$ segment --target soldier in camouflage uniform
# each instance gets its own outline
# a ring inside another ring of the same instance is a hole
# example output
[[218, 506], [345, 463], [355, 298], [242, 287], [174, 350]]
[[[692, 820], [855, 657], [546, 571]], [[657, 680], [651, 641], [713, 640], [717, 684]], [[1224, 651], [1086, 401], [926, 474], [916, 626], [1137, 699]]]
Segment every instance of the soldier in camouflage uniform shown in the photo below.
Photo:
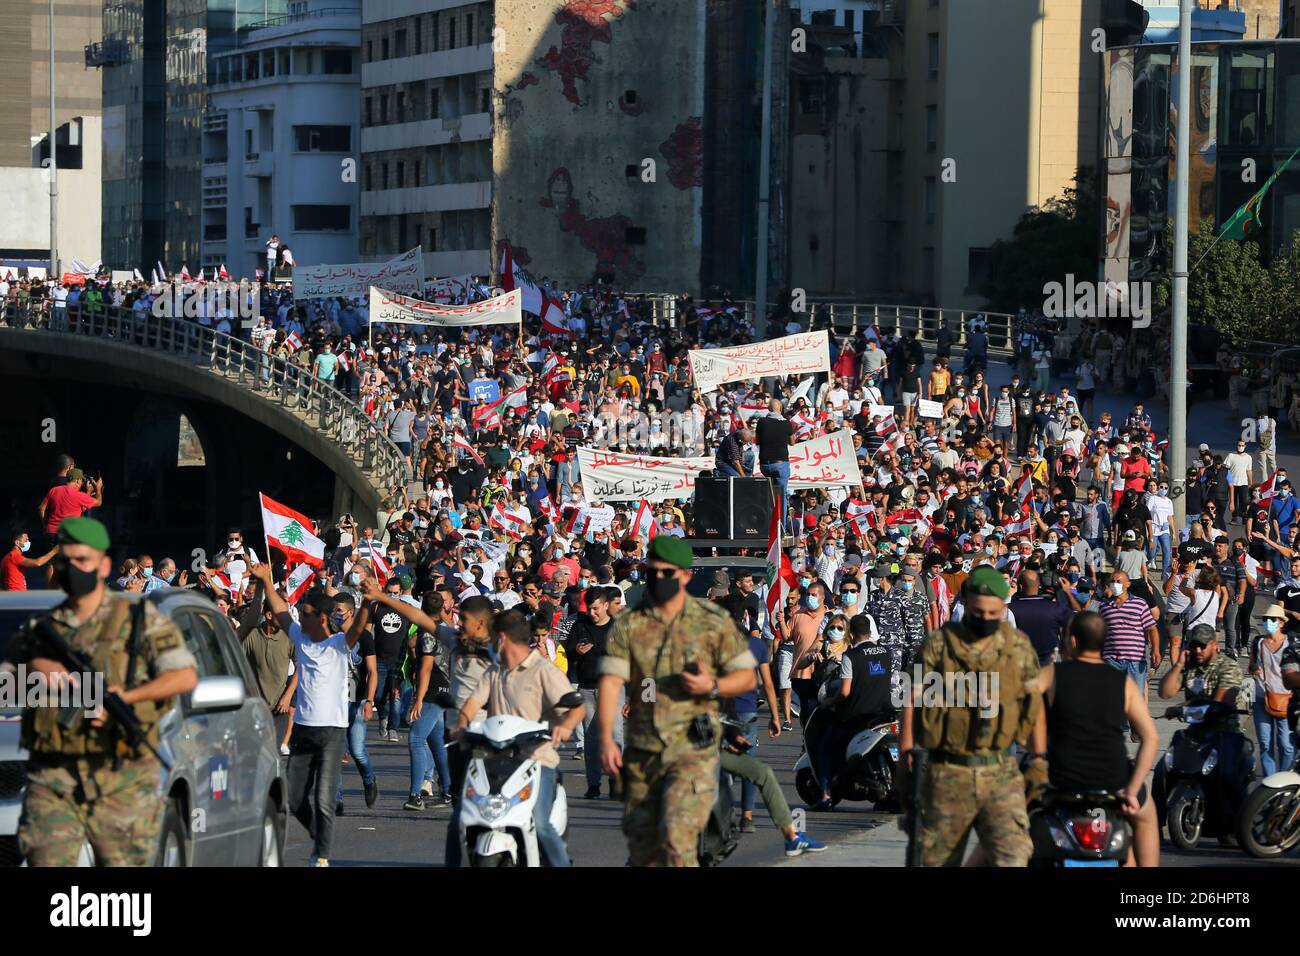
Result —
[[[30, 866], [74, 866], [84, 842], [89, 842], [99, 866], [144, 866], [154, 861], [164, 806], [160, 785], [161, 764], [146, 748], [131, 753], [115, 727], [102, 717], [78, 713], [71, 728], [60, 723], [60, 709], [48, 705], [23, 709], [21, 744], [31, 752], [19, 837], [21, 851]], [[104, 583], [111, 572], [108, 535], [102, 524], [90, 518], [68, 518], [58, 528], [60, 551], [54, 562], [55, 582], [69, 597], [44, 618], [72, 648], [86, 654], [103, 677], [106, 692], [118, 692], [133, 709], [154, 748], [159, 746], [158, 724], [178, 695], [192, 690], [197, 682], [196, 662], [176, 625], [147, 603], [138, 635], [135, 673], [128, 676], [133, 615], [128, 599], [108, 594]], [[16, 669], [19, 664], [48, 676], [53, 687], [67, 668], [44, 654], [35, 619], [15, 634], [1, 668]]]
[[[646, 599], [640, 608], [616, 616], [601, 666], [597, 705], [601, 760], [606, 773], [622, 776], [624, 787], [624, 831], [628, 841], [630, 864], [637, 866], [698, 866], [697, 846], [716, 798], [719, 772], [720, 699], [741, 694], [755, 687], [755, 660], [733, 619], [718, 606], [697, 600], [684, 592], [693, 558], [690, 546], [680, 539], [661, 534], [652, 541], [648, 554]], [[624, 684], [630, 710], [625, 729], [627, 752], [621, 752], [612, 731]]]
[[[908, 807], [910, 813], [919, 813], [920, 863], [924, 866], [961, 866], [970, 832], [975, 829], [986, 859], [999, 866], [1026, 866], [1032, 853], [1026, 804], [1026, 784], [1011, 747], [1033, 739], [1032, 752], [1041, 753], [1047, 748], [1037, 656], [1027, 636], [1003, 620], [1009, 589], [1004, 577], [990, 566], [977, 568], [962, 587], [966, 616], [931, 633], [921, 647], [917, 662], [923, 673], [941, 678], [941, 688], [972, 685], [941, 677], [946, 674], [976, 675], [979, 685], [998, 692], [996, 698], [981, 702], [977, 693], [962, 700], [934, 694], [930, 683], [912, 687], [912, 702], [903, 709], [900, 748], [909, 756], [913, 746], [929, 751], [929, 766], [920, 785], [920, 806]], [[912, 785], [906, 770], [899, 786], [906, 799]]]

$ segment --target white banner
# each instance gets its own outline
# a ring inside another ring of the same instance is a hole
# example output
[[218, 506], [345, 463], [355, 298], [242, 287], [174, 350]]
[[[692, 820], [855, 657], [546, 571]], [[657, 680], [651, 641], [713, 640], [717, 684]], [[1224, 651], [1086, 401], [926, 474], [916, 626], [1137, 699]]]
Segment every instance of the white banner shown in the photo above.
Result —
[[471, 274], [449, 277], [425, 281], [424, 293], [426, 297], [432, 300], [443, 299], [451, 300], [468, 295], [476, 286], [475, 277]]
[[306, 299], [339, 296], [356, 298], [365, 296], [369, 287], [377, 285], [394, 292], [416, 295], [423, 293], [425, 281], [422, 248], [418, 246], [402, 255], [387, 262], [379, 263], [328, 264], [297, 267], [293, 277], [294, 299]]
[[522, 322], [522, 293], [517, 290], [472, 304], [459, 306], [437, 304], [397, 294], [372, 286], [370, 290], [370, 307], [369, 316], [371, 324], [408, 324], [467, 327], [485, 325], [518, 324]]
[[689, 498], [693, 495], [696, 475], [715, 468], [714, 458], [668, 458], [634, 454], [622, 454], [578, 446], [577, 451], [584, 496], [588, 501], [644, 501], [656, 502], [668, 499]]
[[892, 405], [870, 405], [868, 413], [869, 417], [874, 417], [889, 418], [894, 416], [896, 408]]
[[765, 376], [802, 375], [819, 372], [829, 373], [830, 365], [827, 331], [823, 330], [739, 346], [715, 349], [690, 350], [689, 357], [696, 386], [705, 393], [727, 383], [754, 380]]
[[942, 403], [925, 399], [918, 399], [918, 414], [920, 418], [935, 419], [941, 419], [943, 416], [943, 408]]
[[853, 431], [843, 430], [794, 445], [789, 449], [790, 477], [788, 487], [792, 489], [821, 488], [860, 485], [862, 481], [853, 443]]

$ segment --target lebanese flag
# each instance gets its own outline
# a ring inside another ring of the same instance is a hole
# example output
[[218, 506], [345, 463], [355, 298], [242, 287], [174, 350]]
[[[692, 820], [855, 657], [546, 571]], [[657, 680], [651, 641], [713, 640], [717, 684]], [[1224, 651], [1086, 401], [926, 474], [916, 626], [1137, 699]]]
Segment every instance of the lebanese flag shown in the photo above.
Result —
[[346, 351], [339, 351], [337, 358], [338, 367], [342, 371], [349, 371], [352, 367], [352, 359], [350, 353]]
[[543, 382], [548, 382], [551, 375], [559, 366], [559, 361], [558, 354], [552, 351], [548, 355], [543, 364], [541, 372], [541, 378]]
[[769, 544], [767, 558], [767, 576], [768, 592], [766, 598], [769, 626], [774, 634], [779, 630], [780, 610], [784, 607], [787, 596], [796, 583], [796, 578], [788, 558], [781, 545], [780, 524], [781, 509], [774, 507], [769, 528]]
[[221, 572], [211, 572], [208, 576], [210, 581], [214, 582], [220, 587], [231, 595], [232, 600], [237, 599], [239, 594], [239, 589], [238, 585], [234, 584], [228, 576]]
[[356, 550], [356, 560], [364, 559], [369, 561], [374, 569], [377, 582], [381, 588], [385, 586], [391, 575], [391, 569], [385, 558], [385, 551], [375, 539], [363, 539], [359, 544]]
[[501, 270], [501, 281], [504, 292], [510, 292], [519, 287], [522, 293], [521, 309], [535, 315], [544, 317], [549, 305], [539, 287], [516, 268], [509, 242], [502, 240], [503, 252]]
[[520, 386], [520, 387], [508, 393], [504, 398], [503, 407], [508, 410], [511, 410], [527, 406], [529, 402], [527, 386]]
[[791, 418], [791, 422], [796, 426], [796, 436], [801, 436], [812, 432], [816, 426], [816, 422], [802, 413], [797, 413]]
[[187, 264], [183, 264], [182, 269], [180, 273], [180, 279], [188, 281], [192, 279], [191, 275], [188, 273]]
[[480, 465], [484, 465], [484, 461], [474, 448], [459, 431], [455, 431], [453, 439], [453, 446], [466, 452]]
[[133, 277], [134, 281], [139, 282], [143, 282], [143, 277], [139, 269], [133, 269]]
[[286, 602], [293, 606], [307, 593], [310, 588], [314, 573], [313, 569], [310, 565], [303, 563], [294, 568], [285, 580], [285, 587], [287, 595]]
[[259, 269], [255, 269], [255, 278], [259, 283], [265, 278], [265, 274], [263, 269], [257, 268]]
[[1021, 509], [1028, 503], [1032, 496], [1033, 492], [1033, 484], [1032, 473], [1029, 469], [1025, 469], [1017, 482], [1016, 491], [1016, 495], [1017, 501]]
[[479, 430], [501, 429], [502, 425], [500, 411], [505, 399], [499, 399], [495, 402], [479, 406], [473, 409], [472, 416], [473, 425]]
[[261, 493], [260, 498], [263, 525], [268, 544], [279, 548], [285, 555], [288, 564], [304, 563], [317, 568], [323, 566], [324, 542], [312, 533], [312, 522], [303, 515]]
[[163, 282], [168, 279], [168, 274], [160, 261], [156, 261], [156, 272]]
[[541, 315], [542, 332], [553, 336], [560, 335], [567, 337], [571, 335], [567, 325], [567, 319], [560, 304], [552, 298], [547, 297]]
[[558, 523], [560, 519], [560, 513], [553, 503], [548, 493], [537, 502], [540, 513], [545, 516], [552, 525]]
[[285, 343], [291, 351], [296, 351], [302, 347], [303, 343], [301, 339], [295, 331], [291, 331], [286, 338]]
[[1022, 509], [1018, 515], [1003, 520], [1001, 527], [1006, 535], [1017, 534], [1025, 534], [1030, 532], [1035, 525], [1028, 509]]
[[865, 537], [868, 531], [873, 528], [879, 530], [879, 517], [873, 503], [850, 500], [845, 509], [846, 516], [853, 525], [860, 537]]
[[224, 261], [221, 265], [217, 274], [221, 280], [230, 280], [230, 275], [227, 270]]
[[886, 420], [882, 420], [875, 427], [875, 433], [883, 439], [882, 449], [895, 450], [903, 444], [903, 437], [898, 429], [896, 419], [892, 416]]
[[518, 515], [506, 509], [503, 505], [502, 498], [495, 502], [489, 518], [489, 527], [503, 532], [515, 539], [521, 539], [528, 526], [528, 522]]
[[1261, 500], [1270, 499], [1274, 496], [1276, 488], [1275, 488], [1278, 476], [1276, 468], [1266, 481], [1256, 486], [1256, 490]]
[[647, 544], [657, 536], [658, 532], [657, 526], [654, 520], [652, 509], [647, 501], [641, 500], [639, 507], [632, 525], [635, 535], [644, 539]]
[[924, 518], [920, 511], [914, 508], [908, 508], [899, 510], [888, 515], [885, 522], [887, 527], [898, 524], [919, 524]]

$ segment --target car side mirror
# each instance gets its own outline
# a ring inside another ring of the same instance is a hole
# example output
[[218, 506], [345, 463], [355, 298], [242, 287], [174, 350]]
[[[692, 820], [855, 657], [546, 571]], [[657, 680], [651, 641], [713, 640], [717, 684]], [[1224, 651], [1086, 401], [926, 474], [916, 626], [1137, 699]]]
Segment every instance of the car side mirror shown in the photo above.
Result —
[[190, 695], [190, 707], [192, 711], [201, 712], [237, 709], [247, 700], [247, 693], [243, 679], [233, 676], [208, 676], [200, 679]]
[[557, 703], [557, 707], [567, 709], [572, 709], [583, 705], [583, 699], [581, 693], [577, 691], [571, 691], [561, 697]]

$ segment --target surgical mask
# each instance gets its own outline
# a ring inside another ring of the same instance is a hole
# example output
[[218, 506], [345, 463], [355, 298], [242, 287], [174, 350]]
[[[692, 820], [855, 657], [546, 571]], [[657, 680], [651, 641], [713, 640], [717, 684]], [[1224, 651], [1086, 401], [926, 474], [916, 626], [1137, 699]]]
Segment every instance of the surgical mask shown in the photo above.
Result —
[[812, 583], [812, 577], [804, 577], [800, 579], [801, 587], [805, 589], [809, 587]]
[[995, 549], [993, 545], [986, 545], [983, 550], [986, 554], [991, 555], [993, 554]]
[[439, 489], [444, 488], [444, 482], [440, 480], [435, 483], [435, 487]]
[[231, 550], [239, 550], [241, 547], [241, 541], [236, 539], [229, 539], [228, 542], [228, 548]]
[[1117, 597], [1122, 595], [1124, 592], [1124, 588], [1121, 583], [1115, 582], [1110, 585], [1110, 589], [1113, 595]]
[[354, 571], [350, 573], [349, 578], [350, 583], [354, 586], [360, 585], [362, 576], [360, 572]]
[[629, 573], [629, 580], [635, 582], [639, 581], [640, 577], [640, 572], [636, 569], [632, 569]]
[[847, 607], [852, 607], [856, 605], [858, 596], [857, 592], [847, 592], [840, 595], [842, 604]]
[[1168, 493], [1168, 489], [1162, 488], [1158, 490], [1158, 496], [1163, 497], [1167, 497]]
[[838, 642], [843, 638], [844, 632], [842, 628], [828, 628], [825, 634], [826, 640], [833, 642]]
[[21, 545], [20, 550], [21, 553], [27, 553], [30, 549], [32, 541], [28, 540]]
[[142, 567], [141, 571], [143, 575], [146, 579], [152, 578], [154, 569], [151, 567]]
[[897, 553], [901, 555], [906, 554], [908, 548], [903, 544], [899, 544], [896, 548]]
[[582, 590], [586, 590], [590, 585], [590, 580], [585, 578], [580, 578], [578, 584], [579, 588]]
[[815, 611], [819, 609], [821, 604], [820, 597], [816, 595], [807, 595], [804, 600], [805, 607], [810, 611]]
[[1284, 489], [1279, 492], [1279, 496], [1284, 499], [1289, 498], [1291, 493], [1289, 490]]
[[1267, 634], [1274, 634], [1278, 632], [1282, 623], [1275, 619], [1266, 619], [1264, 622], [1264, 628]]
[[902, 581], [899, 586], [906, 592], [910, 592], [913, 588], [914, 582], [910, 581]]

